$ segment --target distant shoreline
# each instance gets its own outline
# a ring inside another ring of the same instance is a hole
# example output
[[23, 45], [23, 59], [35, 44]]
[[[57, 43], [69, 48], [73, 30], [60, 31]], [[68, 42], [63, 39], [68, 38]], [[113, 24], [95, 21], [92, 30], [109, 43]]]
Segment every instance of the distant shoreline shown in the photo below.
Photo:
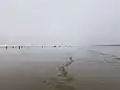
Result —
[[120, 45], [92, 45], [95, 46], [120, 46]]

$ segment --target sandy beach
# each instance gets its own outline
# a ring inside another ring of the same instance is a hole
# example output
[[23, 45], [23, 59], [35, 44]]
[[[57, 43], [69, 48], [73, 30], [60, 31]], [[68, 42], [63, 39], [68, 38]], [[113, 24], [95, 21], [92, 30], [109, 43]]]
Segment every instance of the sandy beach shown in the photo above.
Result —
[[[68, 48], [56, 48], [48, 49], [50, 48], [44, 49], [40, 49], [34, 48], [36, 49], [24, 49], [18, 50], [14, 49], [2, 50], [1, 48], [0, 55], [0, 90], [120, 90], [120, 61], [116, 54], [113, 56], [116, 56], [117, 58], [112, 57], [113, 53], [104, 52], [105, 48], [102, 52], [102, 49], [90, 48], [83, 48], [85, 49], [77, 48], [72, 48], [74, 49]], [[65, 63], [67, 59], [69, 56], [73, 56], [73, 58], [75, 61], [73, 64], [66, 68], [67, 72], [68, 70], [68, 75], [69, 75], [67, 79], [62, 77], [57, 76], [57, 69], [61, 64]]]

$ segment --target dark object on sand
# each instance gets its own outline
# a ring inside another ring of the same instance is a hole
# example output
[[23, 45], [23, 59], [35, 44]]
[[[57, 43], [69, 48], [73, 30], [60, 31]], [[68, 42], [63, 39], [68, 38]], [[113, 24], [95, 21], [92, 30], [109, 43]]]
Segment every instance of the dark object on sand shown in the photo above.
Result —
[[67, 77], [68, 75], [68, 73], [65, 69], [65, 67], [67, 67], [72, 64], [74, 60], [73, 61], [72, 57], [69, 57], [67, 63], [63, 65], [58, 68], [59, 72], [58, 76], [62, 76]]
[[5, 46], [5, 47], [7, 51], [8, 46]]
[[20, 46], [17, 47], [20, 49]]
[[59, 69], [60, 73], [58, 76], [62, 76], [66, 77], [68, 74], [68, 73], [65, 69], [64, 67], [60, 67]]
[[54, 46], [52, 47], [56, 47], [58, 46]]

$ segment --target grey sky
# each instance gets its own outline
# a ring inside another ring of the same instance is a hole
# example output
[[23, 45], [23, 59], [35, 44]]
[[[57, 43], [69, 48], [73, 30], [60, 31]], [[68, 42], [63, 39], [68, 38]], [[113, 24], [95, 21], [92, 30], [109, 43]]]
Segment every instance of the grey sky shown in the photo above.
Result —
[[118, 0], [0, 0], [0, 43], [3, 44], [25, 44], [29, 43], [36, 44], [46, 44], [44, 45], [54, 44], [58, 45], [58, 44], [62, 45], [66, 44], [75, 45], [88, 44], [92, 44], [105, 43], [103, 44], [112, 43], [120, 43], [120, 39], [119, 41], [120, 35], [119, 36], [120, 30], [120, 1]]

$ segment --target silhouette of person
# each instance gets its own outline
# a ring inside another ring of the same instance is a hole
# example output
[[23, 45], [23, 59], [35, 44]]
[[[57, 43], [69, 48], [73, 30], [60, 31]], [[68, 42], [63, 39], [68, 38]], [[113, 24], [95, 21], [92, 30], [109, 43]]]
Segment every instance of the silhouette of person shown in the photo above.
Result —
[[7, 50], [7, 48], [9, 47], [5, 46], [6, 50]]
[[20, 50], [20, 45], [19, 48]]

